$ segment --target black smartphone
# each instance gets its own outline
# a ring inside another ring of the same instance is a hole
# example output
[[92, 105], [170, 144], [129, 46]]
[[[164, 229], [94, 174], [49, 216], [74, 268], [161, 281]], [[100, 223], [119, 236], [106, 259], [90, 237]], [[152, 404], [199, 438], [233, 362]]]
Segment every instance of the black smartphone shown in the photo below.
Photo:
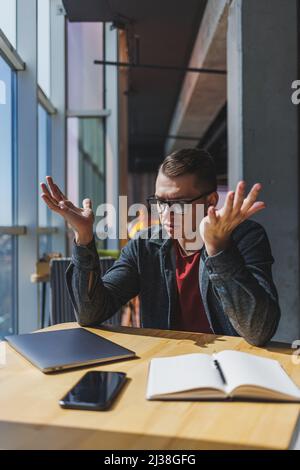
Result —
[[59, 402], [60, 406], [64, 408], [88, 410], [104, 410], [108, 409], [116, 396], [126, 382], [126, 374], [122, 372], [100, 371], [90, 371], [85, 374], [63, 398]]

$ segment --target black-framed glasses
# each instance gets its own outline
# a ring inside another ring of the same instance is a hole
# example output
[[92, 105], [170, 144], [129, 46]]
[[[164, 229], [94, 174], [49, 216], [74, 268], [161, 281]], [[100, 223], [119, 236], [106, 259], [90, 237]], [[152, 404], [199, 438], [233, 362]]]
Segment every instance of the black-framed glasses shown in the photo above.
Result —
[[149, 207], [156, 206], [157, 210], [160, 214], [164, 212], [168, 206], [175, 213], [182, 214], [186, 213], [191, 204], [197, 200], [203, 197], [207, 196], [216, 190], [210, 190], [195, 197], [191, 199], [169, 200], [162, 199], [154, 195], [148, 196], [147, 201]]

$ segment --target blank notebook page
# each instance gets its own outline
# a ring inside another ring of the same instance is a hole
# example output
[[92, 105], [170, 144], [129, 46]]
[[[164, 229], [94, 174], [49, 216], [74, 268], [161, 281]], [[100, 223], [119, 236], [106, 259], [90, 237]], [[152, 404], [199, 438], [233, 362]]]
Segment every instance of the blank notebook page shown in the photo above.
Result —
[[254, 355], [241, 352], [227, 350], [214, 355], [220, 363], [225, 376], [228, 382], [227, 392], [241, 385], [253, 385], [274, 390], [274, 391], [290, 395], [300, 399], [300, 390], [289, 377], [281, 366], [278, 361], [272, 359], [259, 357]]
[[217, 388], [224, 391], [224, 387], [219, 373], [214, 365], [212, 355], [197, 354], [188, 354], [163, 358], [153, 358], [151, 361], [148, 380], [147, 397], [154, 395], [166, 394], [171, 393], [200, 388]]

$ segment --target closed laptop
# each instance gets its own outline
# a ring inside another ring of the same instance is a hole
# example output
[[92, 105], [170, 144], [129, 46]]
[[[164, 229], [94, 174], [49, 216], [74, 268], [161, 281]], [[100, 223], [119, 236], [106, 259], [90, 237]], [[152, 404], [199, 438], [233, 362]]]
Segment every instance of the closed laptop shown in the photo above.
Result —
[[83, 328], [69, 329], [8, 336], [5, 338], [11, 346], [33, 364], [45, 373], [86, 365], [101, 363], [135, 357], [135, 352], [125, 348], [105, 338], [95, 334]]

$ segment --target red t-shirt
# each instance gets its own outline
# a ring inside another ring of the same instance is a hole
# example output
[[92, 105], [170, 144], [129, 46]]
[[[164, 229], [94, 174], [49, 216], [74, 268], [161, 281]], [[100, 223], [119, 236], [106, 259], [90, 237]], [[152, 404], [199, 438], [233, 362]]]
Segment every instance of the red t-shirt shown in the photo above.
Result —
[[201, 253], [201, 250], [198, 251], [189, 255], [184, 254], [177, 240], [174, 240], [176, 255], [176, 278], [178, 293], [178, 299], [176, 311], [176, 329], [186, 331], [205, 333], [212, 333], [206, 314], [201, 295], [199, 284], [199, 265]]

